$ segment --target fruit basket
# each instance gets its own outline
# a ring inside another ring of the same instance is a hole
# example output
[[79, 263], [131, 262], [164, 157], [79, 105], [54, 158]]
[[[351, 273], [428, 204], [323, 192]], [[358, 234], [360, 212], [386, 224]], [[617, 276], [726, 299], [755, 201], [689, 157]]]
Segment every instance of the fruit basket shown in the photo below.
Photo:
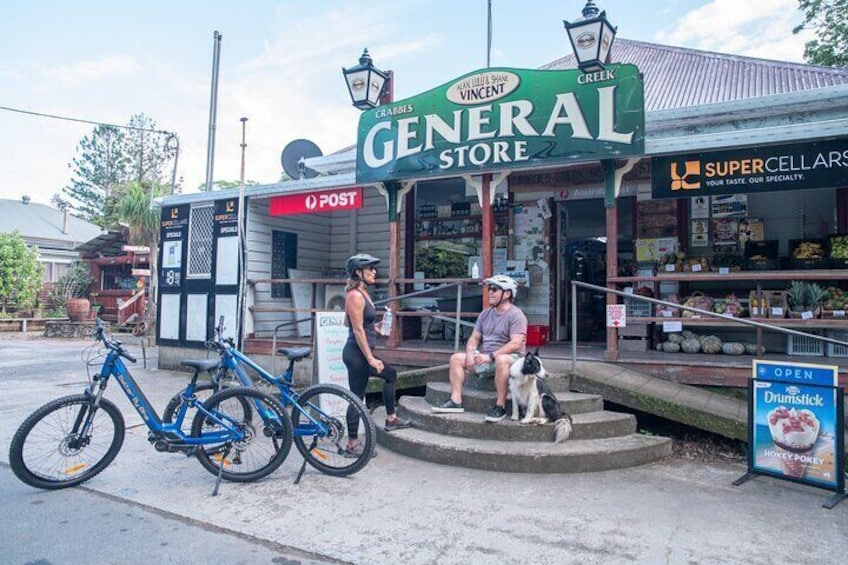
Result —
[[829, 263], [826, 257], [826, 247], [827, 243], [825, 239], [807, 238], [803, 239], [789, 239], [789, 246], [790, 268], [795, 269], [821, 269], [829, 267]]
[[848, 312], [848, 292], [834, 286], [830, 286], [825, 289], [827, 295], [822, 304], [822, 318], [838, 318], [845, 319], [848, 324], [848, 318], [845, 317]]

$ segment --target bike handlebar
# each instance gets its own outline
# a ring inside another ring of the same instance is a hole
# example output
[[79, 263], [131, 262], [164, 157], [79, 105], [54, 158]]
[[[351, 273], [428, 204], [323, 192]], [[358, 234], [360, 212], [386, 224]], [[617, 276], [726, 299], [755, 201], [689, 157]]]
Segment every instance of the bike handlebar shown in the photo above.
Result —
[[112, 341], [107, 338], [105, 332], [102, 321], [99, 317], [96, 320], [95, 340], [102, 342], [104, 346], [116, 352], [120, 356], [133, 363], [137, 363], [137, 358], [130, 354], [124, 350], [120, 341]]

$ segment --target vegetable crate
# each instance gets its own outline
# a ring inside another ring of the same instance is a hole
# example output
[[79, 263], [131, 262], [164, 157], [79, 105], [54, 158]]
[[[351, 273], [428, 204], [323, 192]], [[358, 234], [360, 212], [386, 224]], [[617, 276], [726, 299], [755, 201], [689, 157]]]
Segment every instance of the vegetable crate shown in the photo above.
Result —
[[778, 240], [766, 240], [764, 241], [748, 241], [745, 245], [744, 251], [745, 265], [745, 270], [776, 270], [778, 267]]
[[653, 305], [652, 303], [634, 298], [625, 297], [624, 302], [628, 318], [629, 317], [651, 317]]
[[825, 352], [824, 346], [825, 342], [809, 337], [790, 334], [787, 337], [787, 354], [791, 356], [823, 356]]
[[[829, 357], [848, 357], [848, 345], [842, 345], [826, 342], [826, 355]], [[844, 330], [828, 330], [826, 334], [828, 338], [836, 339], [841, 341], [848, 342], [848, 331]]]
[[[819, 238], [807, 238], [803, 239], [789, 239], [789, 261], [791, 269], [825, 269], [829, 267], [829, 260], [825, 257], [827, 240]], [[821, 254], [816, 256], [807, 256], [803, 254], [799, 257], [795, 251], [800, 248], [809, 249], [815, 248]]]

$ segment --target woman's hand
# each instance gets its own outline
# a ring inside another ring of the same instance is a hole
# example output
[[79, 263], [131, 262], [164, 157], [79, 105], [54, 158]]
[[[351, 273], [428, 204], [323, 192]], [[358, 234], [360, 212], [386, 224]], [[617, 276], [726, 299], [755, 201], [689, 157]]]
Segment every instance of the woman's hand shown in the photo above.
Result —
[[368, 362], [371, 367], [375, 369], [375, 370], [378, 374], [382, 373], [384, 369], [384, 365], [382, 361], [376, 358], [371, 358]]

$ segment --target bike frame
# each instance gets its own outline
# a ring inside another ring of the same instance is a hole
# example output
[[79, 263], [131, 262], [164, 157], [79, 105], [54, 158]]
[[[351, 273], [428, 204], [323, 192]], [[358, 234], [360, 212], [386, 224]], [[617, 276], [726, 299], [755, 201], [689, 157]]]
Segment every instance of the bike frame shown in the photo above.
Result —
[[[195, 378], [183, 392], [184, 402], [174, 422], [169, 424], [163, 423], [160, 416], [152, 406], [120, 357], [121, 352], [103, 338], [103, 343], [109, 350], [99, 374], [95, 375], [93, 384], [85, 390], [92, 400], [92, 406], [97, 407], [106, 388], [110, 376], [114, 376], [132, 405], [136, 410], [149, 430], [155, 435], [178, 439], [180, 444], [192, 446], [221, 443], [225, 441], [242, 440], [245, 436], [239, 429], [236, 420], [225, 414], [213, 413], [206, 409], [194, 396]], [[225, 428], [219, 431], [204, 432], [200, 437], [186, 436], [181, 429], [188, 407], [194, 407], [212, 421]], [[91, 425], [92, 418], [88, 417], [82, 432], [83, 437], [87, 434]], [[92, 416], [94, 410], [87, 413]]]
[[[229, 369], [234, 371], [240, 383], [246, 386], [254, 386], [254, 382], [244, 370], [242, 364], [256, 372], [258, 376], [278, 389], [284, 406], [292, 406], [292, 410], [297, 410], [309, 421], [301, 423], [293, 429], [293, 436], [306, 436], [323, 435], [328, 432], [328, 427], [316, 419], [297, 402], [300, 395], [291, 388], [292, 367], [294, 362], [290, 361], [289, 367], [282, 378], [273, 376], [232, 345], [226, 343], [220, 348], [221, 368]], [[321, 408], [310, 403], [310, 407], [321, 412]]]

